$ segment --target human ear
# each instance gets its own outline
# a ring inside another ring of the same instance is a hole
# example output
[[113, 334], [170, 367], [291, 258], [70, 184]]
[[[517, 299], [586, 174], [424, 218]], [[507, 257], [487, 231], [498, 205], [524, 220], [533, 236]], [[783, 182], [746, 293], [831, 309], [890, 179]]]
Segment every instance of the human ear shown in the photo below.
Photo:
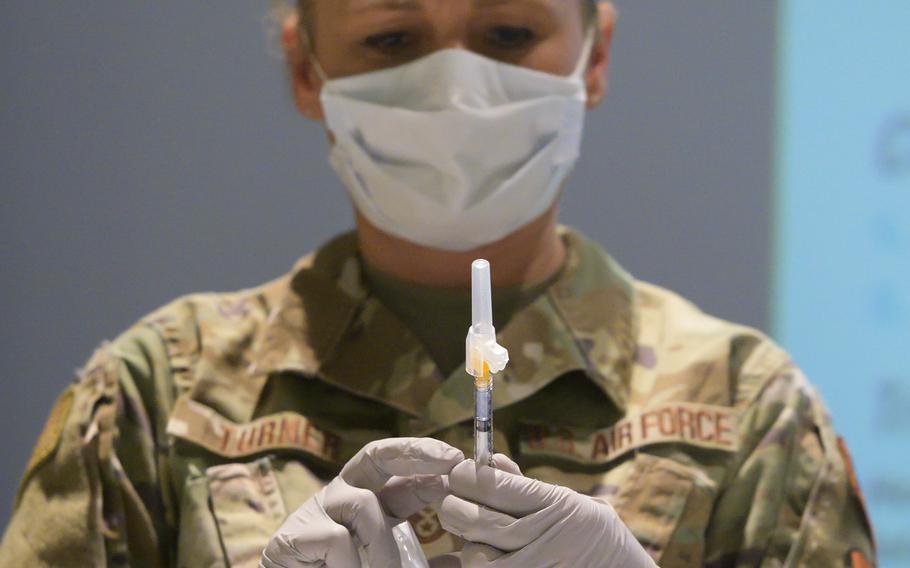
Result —
[[608, 74], [610, 58], [610, 51], [616, 19], [616, 11], [613, 5], [608, 2], [598, 3], [597, 17], [598, 33], [593, 46], [588, 68], [585, 76], [588, 99], [587, 105], [589, 109], [597, 108], [606, 95], [608, 84]]
[[282, 44], [285, 54], [286, 65], [295, 105], [300, 113], [311, 120], [322, 121], [324, 116], [319, 96], [322, 84], [316, 72], [310, 56], [310, 48], [307, 44], [308, 40], [300, 32], [299, 14], [295, 12], [286, 16], [282, 23]]

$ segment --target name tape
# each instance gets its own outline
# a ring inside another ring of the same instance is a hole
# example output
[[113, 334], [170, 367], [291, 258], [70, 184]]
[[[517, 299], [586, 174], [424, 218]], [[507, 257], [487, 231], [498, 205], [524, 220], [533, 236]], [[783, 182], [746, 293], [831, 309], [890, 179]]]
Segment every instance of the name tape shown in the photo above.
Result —
[[737, 416], [733, 410], [727, 407], [690, 403], [671, 403], [647, 409], [639, 414], [625, 418], [610, 427], [592, 432], [578, 429], [531, 422], [521, 424], [520, 447], [522, 455], [558, 457], [586, 464], [605, 464], [632, 450], [659, 443], [682, 443], [722, 451], [738, 451], [738, 441], [735, 435]]
[[327, 461], [334, 462], [339, 458], [340, 439], [338, 435], [319, 429], [304, 416], [289, 412], [285, 412], [266, 416], [244, 424], [238, 424], [224, 417], [209, 407], [182, 396], [177, 401], [167, 425], [167, 433], [200, 446], [213, 453], [228, 458], [237, 458], [274, 450], [300, 450]]

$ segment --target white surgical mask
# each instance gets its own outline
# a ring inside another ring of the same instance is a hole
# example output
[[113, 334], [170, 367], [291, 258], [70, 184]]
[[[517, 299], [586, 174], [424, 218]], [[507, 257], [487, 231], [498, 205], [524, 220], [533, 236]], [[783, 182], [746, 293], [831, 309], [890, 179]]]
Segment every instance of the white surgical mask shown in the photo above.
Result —
[[329, 159], [361, 214], [382, 231], [427, 247], [453, 251], [467, 251], [501, 239], [538, 217], [553, 204], [565, 179], [578, 159], [587, 94], [583, 77], [595, 35], [592, 26], [575, 72], [566, 77], [499, 62], [463, 49], [445, 49], [393, 68], [326, 81], [320, 94], [327, 125], [335, 140]]

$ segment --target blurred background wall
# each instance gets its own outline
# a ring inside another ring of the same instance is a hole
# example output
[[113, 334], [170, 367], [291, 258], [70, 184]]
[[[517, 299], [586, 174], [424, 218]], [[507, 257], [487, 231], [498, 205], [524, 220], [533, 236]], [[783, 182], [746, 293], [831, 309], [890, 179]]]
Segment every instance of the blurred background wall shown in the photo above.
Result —
[[[7, 0], [0, 7], [0, 188], [0, 252], [3, 311], [0, 320], [0, 427], [6, 447], [0, 475], [0, 528], [5, 524], [19, 477], [52, 402], [101, 340], [115, 336], [143, 314], [183, 293], [206, 290], [230, 290], [254, 285], [285, 272], [299, 256], [353, 223], [342, 189], [327, 165], [323, 132], [297, 117], [287, 94], [283, 70], [265, 31], [266, 1], [221, 0], [217, 3], [42, 2]], [[584, 155], [566, 194], [561, 218], [603, 243], [634, 275], [677, 290], [714, 314], [769, 330], [774, 172], [775, 47], [780, 29], [775, 2], [617, 0], [620, 13], [608, 100], [589, 117]]]
[[820, 1], [783, 1], [779, 14], [778, 84], [774, 280], [772, 299], [773, 331], [824, 394], [837, 424], [850, 446], [876, 527], [882, 568], [910, 566], [910, 541], [906, 538], [910, 524], [910, 32], [910, 3], [881, 0], [847, 1], [820, 17]]

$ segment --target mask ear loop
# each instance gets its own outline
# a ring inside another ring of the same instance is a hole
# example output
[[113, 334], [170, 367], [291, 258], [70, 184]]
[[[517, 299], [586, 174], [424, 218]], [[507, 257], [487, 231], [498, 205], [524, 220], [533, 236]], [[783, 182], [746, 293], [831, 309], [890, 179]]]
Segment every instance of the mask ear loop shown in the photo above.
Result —
[[309, 35], [304, 28], [301, 24], [297, 33], [302, 45], [306, 48], [307, 54], [306, 54], [317, 75], [324, 85], [329, 82], [329, 79], [323, 68], [315, 55]]
[[593, 48], [596, 38], [598, 30], [597, 23], [597, 19], [595, 16], [589, 26], [583, 44], [581, 54], [577, 63], [576, 67], [570, 76], [574, 78], [582, 78], [590, 62]]

